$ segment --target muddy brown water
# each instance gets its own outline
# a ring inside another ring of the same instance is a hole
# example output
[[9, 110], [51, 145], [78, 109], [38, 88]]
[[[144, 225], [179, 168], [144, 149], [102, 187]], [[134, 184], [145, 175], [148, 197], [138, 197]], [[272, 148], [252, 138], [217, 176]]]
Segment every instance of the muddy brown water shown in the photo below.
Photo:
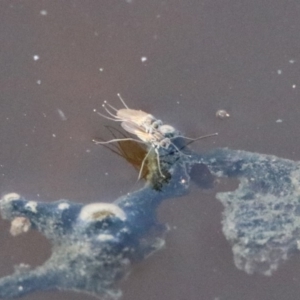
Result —
[[[115, 106], [119, 106], [118, 91], [129, 106], [149, 112], [192, 137], [219, 131], [219, 137], [193, 143], [191, 147], [200, 152], [219, 146], [274, 155], [300, 161], [299, 142], [300, 39], [300, 4], [296, 1], [252, 1], [244, 4], [239, 1], [142, 1], [138, 0], [100, 1], [3, 1], [0, 5], [0, 92], [0, 179], [1, 193], [17, 192], [27, 198], [42, 201], [52, 201], [63, 198], [85, 203], [98, 201], [111, 202], [121, 195], [136, 189], [137, 172], [128, 163], [102, 147], [93, 145], [92, 138], [99, 136], [110, 139], [110, 135], [104, 125], [118, 125], [101, 118], [92, 109], [101, 109], [102, 100], [107, 100]], [[224, 300], [230, 299], [259, 300], [296, 299], [300, 291], [300, 256], [296, 255], [281, 266], [274, 276], [248, 275], [234, 267], [231, 250], [221, 231], [222, 205], [215, 198], [215, 191], [233, 189], [237, 183], [223, 180], [212, 190], [202, 190], [196, 185], [192, 185], [190, 194], [182, 198], [166, 201], [158, 211], [160, 220], [168, 223], [173, 230], [168, 234], [166, 248], [135, 267], [129, 277], [121, 283], [125, 299]], [[0, 243], [0, 276], [12, 273], [14, 265], [22, 262], [37, 266], [50, 256], [49, 242], [35, 231], [14, 239], [8, 234], [9, 224], [1, 220]], [[91, 296], [70, 292], [40, 292], [26, 296], [22, 299], [95, 299]], [[231, 118], [220, 120], [215, 115], [218, 109], [227, 109]]]

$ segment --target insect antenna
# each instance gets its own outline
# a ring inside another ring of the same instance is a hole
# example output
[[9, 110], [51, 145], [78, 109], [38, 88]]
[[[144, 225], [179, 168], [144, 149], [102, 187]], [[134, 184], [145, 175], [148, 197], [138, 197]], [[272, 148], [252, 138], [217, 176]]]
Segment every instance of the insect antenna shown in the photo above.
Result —
[[104, 104], [107, 105], [112, 109], [117, 112], [119, 110], [117, 109], [110, 104], [109, 104], [105, 99]]
[[120, 100], [123, 104], [125, 107], [125, 108], [129, 109], [129, 108], [126, 104], [124, 100], [122, 98], [119, 92], [117, 95], [118, 96]]
[[117, 116], [113, 116], [116, 118], [111, 118], [99, 112], [95, 109], [93, 111], [95, 112], [102, 117], [104, 117], [106, 119], [118, 122], [118, 121], [121, 122], [124, 120], [116, 119]]
[[117, 111], [115, 108], [114, 108], [109, 104], [105, 101], [103, 105], [102, 103], [102, 106], [108, 114], [114, 118], [119, 119], [119, 117], [115, 115], [110, 111], [109, 110], [106, 105], [107, 105], [113, 109], [115, 109]]

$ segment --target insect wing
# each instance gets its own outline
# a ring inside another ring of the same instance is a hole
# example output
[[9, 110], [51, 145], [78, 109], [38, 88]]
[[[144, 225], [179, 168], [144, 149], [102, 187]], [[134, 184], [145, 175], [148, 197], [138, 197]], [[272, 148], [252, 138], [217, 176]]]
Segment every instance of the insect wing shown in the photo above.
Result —
[[152, 142], [152, 135], [148, 134], [143, 128], [132, 122], [122, 122], [121, 124], [122, 128], [128, 132], [133, 134], [135, 135], [141, 140], [147, 143]]
[[143, 128], [139, 126], [135, 123], [130, 121], [123, 121], [121, 124], [122, 128], [126, 131], [135, 135], [137, 135], [136, 133], [139, 131], [143, 131]]
[[137, 124], [138, 125], [150, 125], [153, 121], [157, 120], [152, 115], [144, 112], [140, 110], [126, 109], [121, 109], [117, 111], [117, 117], [125, 121], [130, 121]]

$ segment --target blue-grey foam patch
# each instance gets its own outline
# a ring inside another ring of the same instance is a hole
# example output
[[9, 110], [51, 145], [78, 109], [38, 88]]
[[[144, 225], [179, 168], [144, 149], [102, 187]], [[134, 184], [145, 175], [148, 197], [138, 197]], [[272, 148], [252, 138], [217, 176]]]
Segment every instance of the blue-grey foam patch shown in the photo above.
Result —
[[[28, 201], [16, 194], [8, 194], [0, 200], [0, 211], [2, 218], [12, 221], [19, 217], [20, 222], [12, 222], [12, 226], [21, 226], [13, 231], [18, 234], [26, 231], [28, 226], [39, 231], [52, 242], [52, 256], [41, 266], [32, 270], [21, 266], [12, 275], [0, 279], [0, 298], [18, 297], [39, 290], [59, 289], [80, 291], [104, 298], [116, 299], [122, 295], [116, 284], [129, 272], [132, 263], [143, 259], [161, 248], [164, 244], [165, 226], [157, 221], [156, 210], [163, 200], [185, 195], [188, 191], [190, 178], [189, 172], [193, 166], [204, 163], [214, 176], [236, 178], [241, 182], [235, 191], [218, 193], [217, 198], [224, 204], [223, 222], [223, 232], [232, 246], [236, 266], [250, 274], [257, 272], [270, 276], [281, 262], [287, 259], [291, 253], [298, 250], [300, 242], [299, 236], [300, 230], [300, 163], [272, 156], [228, 149], [218, 149], [205, 154], [192, 153], [185, 149], [185, 155], [170, 153], [161, 157], [162, 168], [166, 169], [170, 175], [169, 179], [159, 183], [159, 189], [155, 189], [156, 184], [147, 183], [142, 189], [118, 199], [112, 204], [78, 204], [65, 200], [49, 203]], [[24, 220], [26, 228], [21, 228]]]

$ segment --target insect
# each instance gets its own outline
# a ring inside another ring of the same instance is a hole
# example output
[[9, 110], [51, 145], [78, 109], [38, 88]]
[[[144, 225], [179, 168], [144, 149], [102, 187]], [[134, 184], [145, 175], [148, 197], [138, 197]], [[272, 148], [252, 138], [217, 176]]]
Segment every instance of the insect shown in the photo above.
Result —
[[[130, 138], [114, 139], [104, 142], [93, 140], [97, 144], [106, 144], [114, 142], [127, 141], [134, 141], [148, 145], [150, 148], [143, 160], [140, 169], [138, 180], [140, 179], [145, 163], [153, 149], [156, 154], [158, 171], [161, 176], [165, 178], [160, 166], [160, 157], [159, 150], [160, 148], [168, 150], [171, 145], [175, 148], [175, 150], [182, 153], [178, 147], [171, 140], [180, 137], [187, 139], [193, 140], [193, 141], [215, 135], [217, 135], [217, 133], [204, 136], [194, 139], [186, 137], [180, 135], [173, 126], [167, 125], [160, 120], [156, 119], [153, 115], [147, 113], [139, 110], [130, 109], [118, 93], [118, 96], [125, 108], [120, 109], [118, 110], [106, 102], [102, 105], [110, 117], [102, 114], [95, 110], [99, 115], [107, 119], [119, 122], [124, 130], [138, 137], [140, 139]], [[106, 107], [108, 106], [116, 112], [116, 114], [114, 114]]]
[[[143, 128], [147, 133], [151, 133], [159, 128], [163, 124], [161, 120], [156, 119], [153, 115], [147, 113], [141, 110], [130, 109], [122, 98], [119, 92], [117, 95], [125, 108], [117, 109], [105, 101], [103, 105], [102, 105], [105, 110], [109, 115], [109, 116], [104, 115], [95, 110], [94, 111], [104, 118], [118, 122], [130, 122], [135, 124], [139, 127]], [[115, 111], [114, 115], [108, 108], [109, 107]]]

